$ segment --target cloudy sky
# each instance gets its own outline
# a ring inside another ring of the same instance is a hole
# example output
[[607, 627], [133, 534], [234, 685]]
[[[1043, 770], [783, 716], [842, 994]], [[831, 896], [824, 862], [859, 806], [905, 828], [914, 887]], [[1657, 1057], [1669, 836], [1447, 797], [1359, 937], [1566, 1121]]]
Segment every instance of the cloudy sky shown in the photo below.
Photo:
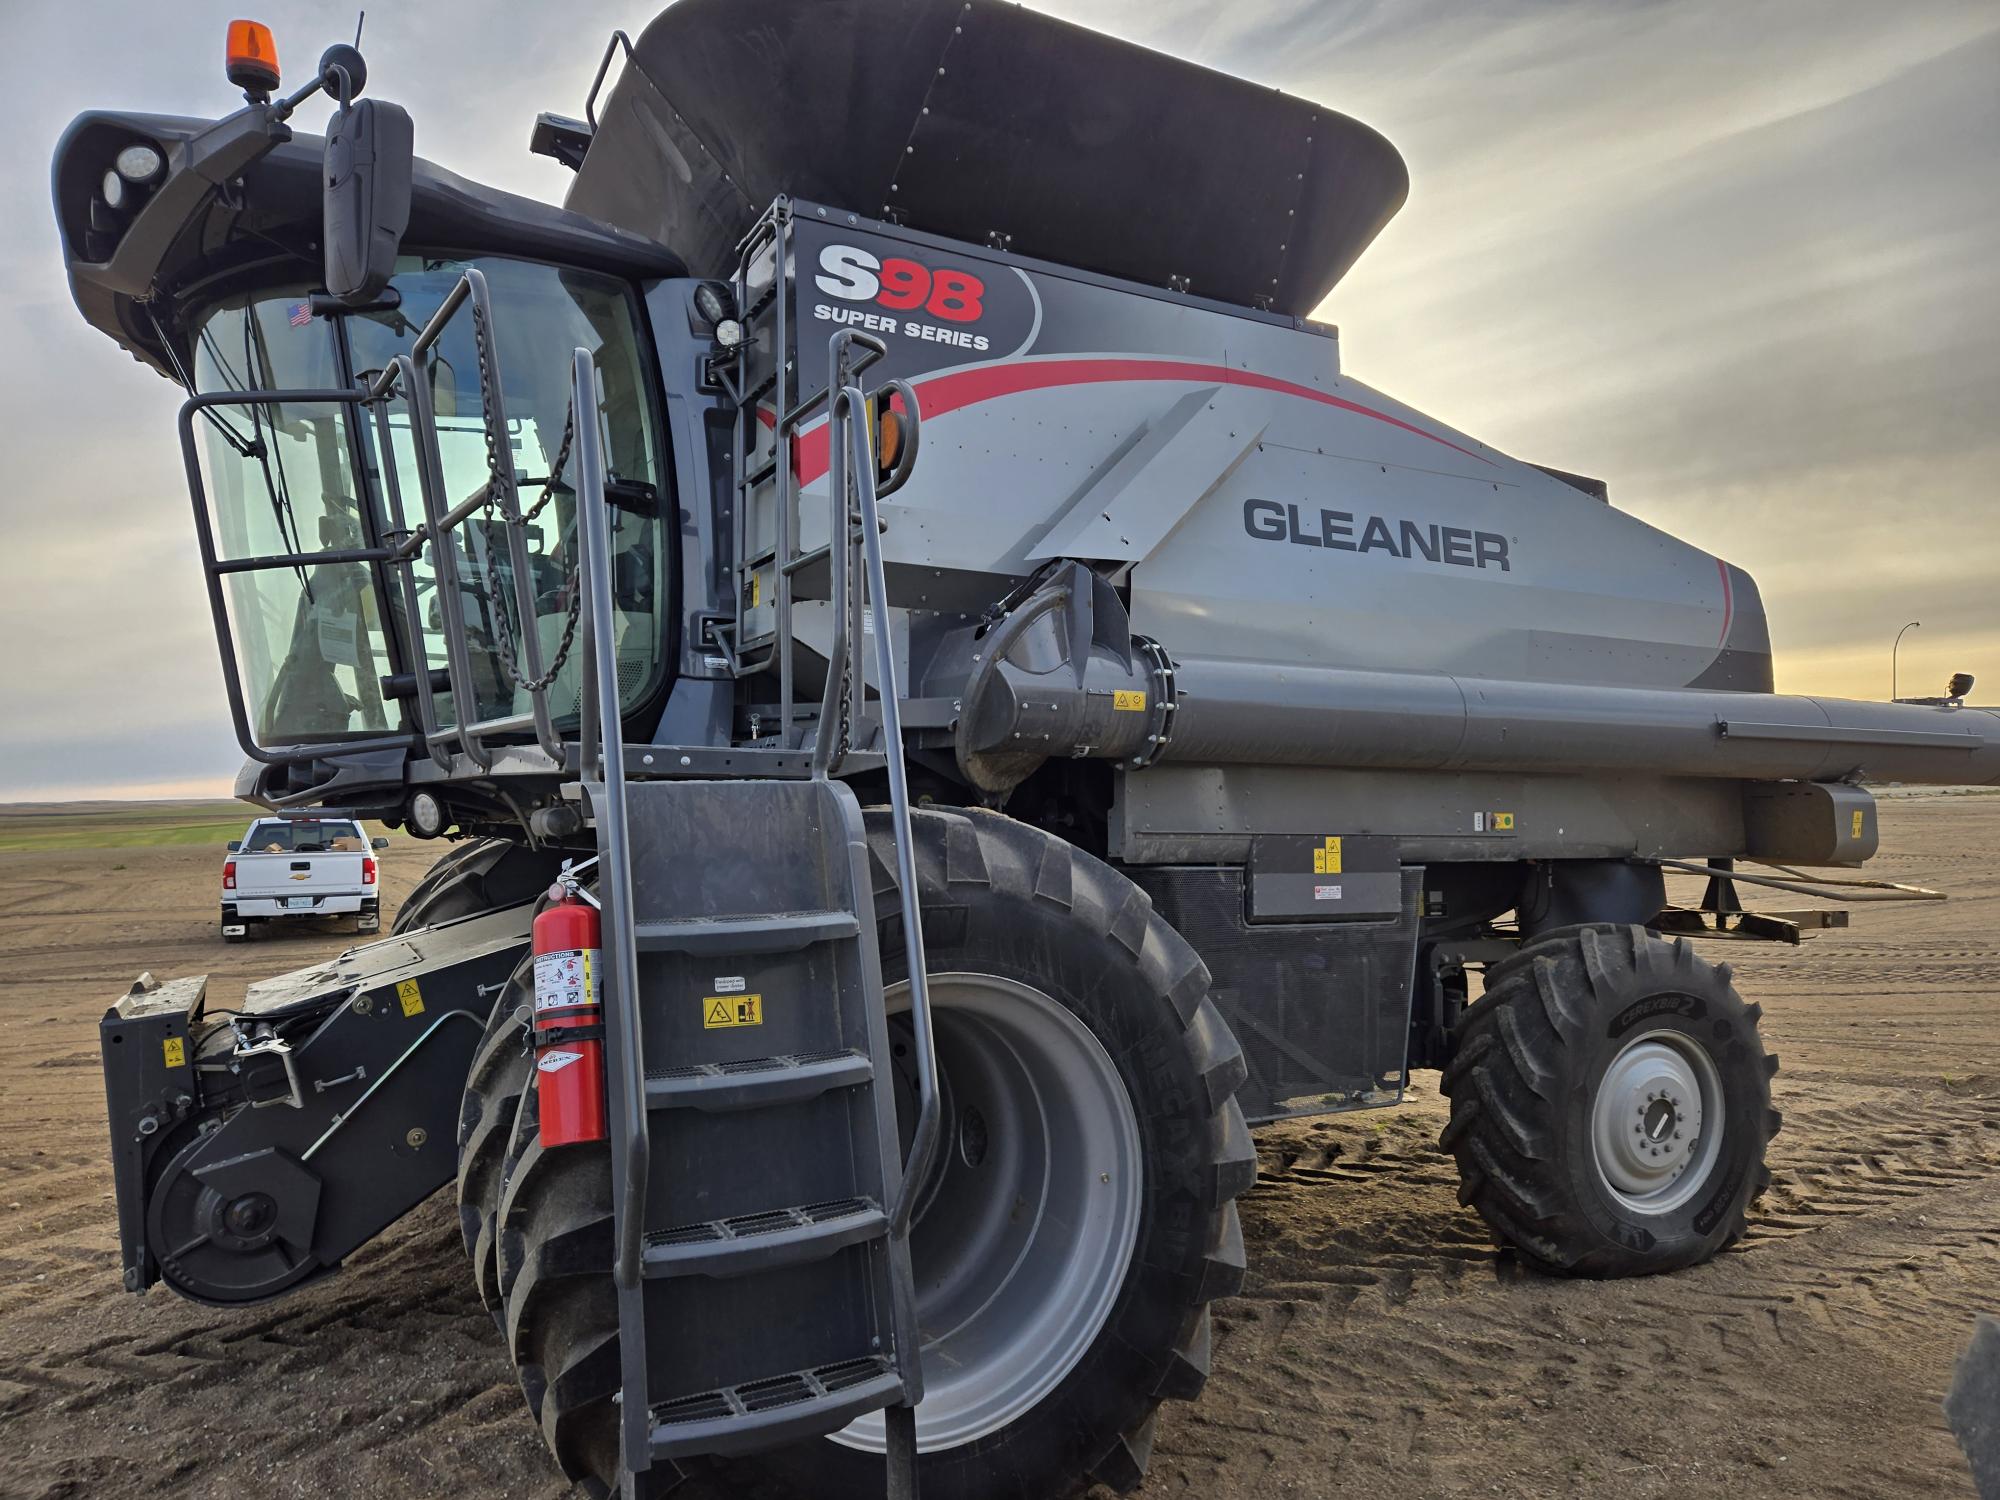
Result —
[[[1396, 141], [1412, 168], [1411, 202], [1321, 311], [1341, 325], [1348, 372], [1521, 457], [1608, 478], [1617, 504], [1751, 570], [1772, 615], [1781, 689], [1886, 696], [1890, 637], [1915, 618], [1901, 655], [1906, 693], [1968, 669], [2000, 688], [2000, 7], [1985, 0], [1232, 0], [1038, 0], [1038, 7], [1324, 102], [1366, 120]], [[233, 103], [219, 70], [223, 28], [244, 0], [0, 0], [0, 348], [7, 480], [0, 490], [0, 799], [225, 791], [237, 768], [172, 430], [179, 393], [84, 326], [69, 303], [47, 201], [47, 160], [64, 123], [87, 106], [220, 114]], [[578, 113], [605, 36], [650, 18], [643, 3], [465, 0], [377, 3], [366, 34], [372, 92], [412, 107], [420, 154], [498, 186], [559, 200], [568, 174], [524, 149], [537, 110]], [[354, 24], [350, 6], [259, 4], [294, 75]]]

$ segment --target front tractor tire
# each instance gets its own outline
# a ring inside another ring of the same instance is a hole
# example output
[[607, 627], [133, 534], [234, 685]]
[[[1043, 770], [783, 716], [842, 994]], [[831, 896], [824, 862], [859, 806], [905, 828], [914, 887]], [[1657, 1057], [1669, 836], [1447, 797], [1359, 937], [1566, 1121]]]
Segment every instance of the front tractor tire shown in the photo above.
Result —
[[[1104, 864], [1039, 831], [997, 815], [923, 811], [912, 820], [947, 1123], [939, 1161], [921, 1190], [912, 1238], [920, 1326], [926, 1330], [926, 1396], [917, 1418], [925, 1500], [1060, 1499], [1099, 1483], [1127, 1492], [1144, 1477], [1159, 1402], [1197, 1396], [1209, 1370], [1210, 1302], [1240, 1288], [1245, 1253], [1234, 1199], [1255, 1181], [1255, 1149], [1233, 1093], [1246, 1076], [1242, 1052], [1208, 996], [1207, 970], [1134, 885]], [[612, 1281], [609, 1155], [601, 1145], [542, 1148], [536, 1138], [536, 1100], [505, 994], [468, 1086], [459, 1183], [460, 1210], [481, 1291], [503, 1326], [531, 1410], [564, 1473], [595, 1487], [615, 1488], [618, 1346]], [[835, 1500], [882, 1495], [880, 1415], [827, 1438], [736, 1462], [751, 1491]], [[868, 814], [883, 970], [895, 1036], [905, 973], [887, 817]], [[1088, 1155], [1119, 1164], [1101, 1177], [1071, 1170]], [[1129, 1205], [1070, 1215], [1071, 1198]]]
[[1461, 1202], [1476, 1209], [1499, 1238], [1541, 1269], [1573, 1276], [1622, 1277], [1671, 1271], [1704, 1262], [1743, 1234], [1749, 1204], [1770, 1184], [1764, 1153], [1781, 1120], [1770, 1104], [1770, 1080], [1778, 1065], [1758, 1036], [1759, 1008], [1736, 995], [1728, 968], [1700, 959], [1685, 940], [1661, 938], [1638, 926], [1585, 926], [1539, 936], [1489, 972], [1485, 993], [1460, 1022], [1442, 1084], [1452, 1110], [1439, 1143], [1459, 1164]]
[[539, 850], [498, 838], [476, 838], [458, 844], [437, 859], [404, 900], [389, 931], [396, 936], [428, 926], [535, 899], [560, 873], [562, 856], [559, 851]]

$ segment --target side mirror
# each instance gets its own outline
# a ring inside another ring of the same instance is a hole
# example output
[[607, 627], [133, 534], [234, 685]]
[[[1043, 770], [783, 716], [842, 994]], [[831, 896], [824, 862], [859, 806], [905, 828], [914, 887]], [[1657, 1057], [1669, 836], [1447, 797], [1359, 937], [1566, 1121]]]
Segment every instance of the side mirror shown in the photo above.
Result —
[[1954, 700], [1961, 699], [1971, 693], [1975, 684], [1974, 674], [1961, 672], [1951, 675], [1947, 690], [1947, 697]]
[[389, 845], [389, 838], [381, 836], [377, 836], [371, 839], [372, 848], [378, 851], [386, 849]]
[[241, 840], [232, 840], [227, 843], [226, 850], [230, 853], [236, 853], [240, 851], [241, 847]]
[[377, 301], [388, 284], [410, 212], [413, 172], [413, 126], [409, 114], [399, 106], [379, 100], [362, 100], [342, 105], [329, 123], [326, 140], [323, 207], [324, 274], [328, 292], [343, 304], [360, 307]]

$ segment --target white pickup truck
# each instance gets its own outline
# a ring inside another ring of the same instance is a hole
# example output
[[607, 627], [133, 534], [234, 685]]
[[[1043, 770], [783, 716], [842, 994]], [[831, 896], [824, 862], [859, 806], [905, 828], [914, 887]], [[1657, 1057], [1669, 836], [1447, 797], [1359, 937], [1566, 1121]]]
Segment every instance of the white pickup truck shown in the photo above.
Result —
[[253, 822], [242, 839], [230, 842], [221, 882], [221, 933], [225, 941], [242, 941], [253, 923], [352, 916], [356, 933], [379, 930], [380, 871], [376, 853], [387, 847], [387, 838], [368, 839], [358, 822], [341, 816], [264, 817]]

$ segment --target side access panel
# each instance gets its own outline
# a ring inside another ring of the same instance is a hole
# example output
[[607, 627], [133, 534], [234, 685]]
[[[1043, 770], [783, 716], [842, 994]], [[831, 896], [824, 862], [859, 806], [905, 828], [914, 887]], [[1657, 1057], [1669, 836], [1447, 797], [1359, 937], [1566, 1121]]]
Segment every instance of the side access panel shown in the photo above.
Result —
[[[1364, 847], [1389, 841], [1332, 839], [1343, 848], [1342, 870], [1326, 872], [1328, 839], [1318, 836], [1271, 839], [1250, 865], [1126, 867], [1125, 873], [1148, 892], [1159, 912], [1191, 943], [1213, 974], [1213, 999], [1242, 1044], [1250, 1075], [1237, 1097], [1251, 1123], [1395, 1104], [1407, 1081], [1407, 1056], [1424, 872], [1421, 867], [1355, 868], [1380, 865], [1385, 851]], [[1348, 915], [1301, 916], [1300, 896], [1313, 903], [1315, 889], [1340, 891], [1316, 900], [1325, 910], [1347, 909]]]

